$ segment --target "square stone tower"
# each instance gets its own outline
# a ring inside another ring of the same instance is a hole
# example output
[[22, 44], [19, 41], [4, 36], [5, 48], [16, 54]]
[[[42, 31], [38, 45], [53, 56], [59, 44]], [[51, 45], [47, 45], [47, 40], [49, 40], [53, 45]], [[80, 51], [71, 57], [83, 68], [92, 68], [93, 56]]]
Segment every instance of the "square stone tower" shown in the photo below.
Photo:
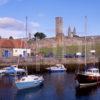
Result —
[[56, 31], [55, 29], [56, 33], [56, 41], [59, 46], [61, 45], [62, 47], [63, 43], [64, 36], [63, 31], [63, 18], [61, 17], [56, 17], [55, 20], [55, 27]]

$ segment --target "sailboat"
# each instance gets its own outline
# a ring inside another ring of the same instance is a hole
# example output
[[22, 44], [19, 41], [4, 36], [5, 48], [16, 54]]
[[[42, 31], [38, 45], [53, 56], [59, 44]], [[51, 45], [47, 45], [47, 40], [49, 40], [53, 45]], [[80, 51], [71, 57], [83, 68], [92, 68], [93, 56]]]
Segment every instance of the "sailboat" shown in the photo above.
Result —
[[42, 76], [32, 75], [28, 75], [21, 77], [21, 78], [16, 80], [15, 83], [16, 86], [18, 90], [26, 89], [36, 87], [42, 84], [44, 80]]
[[41, 85], [41, 83], [42, 85], [44, 80], [43, 76], [33, 75], [28, 75], [28, 72], [26, 68], [26, 75], [25, 75], [19, 78], [18, 77], [17, 78], [15, 74], [15, 85], [18, 90], [26, 89], [36, 87]]
[[2, 69], [0, 69], [0, 73], [3, 75], [15, 75], [16, 72], [16, 75], [24, 75], [26, 73], [25, 69], [19, 68], [18, 69], [18, 65], [13, 65], [6, 67]]
[[[26, 75], [21, 77], [21, 78], [18, 79], [17, 76], [15, 80], [15, 85], [17, 87], [18, 90], [22, 90], [22, 89], [28, 89], [28, 88], [36, 87], [40, 85], [43, 83], [44, 79], [43, 76], [38, 76], [38, 75], [28, 75], [28, 72], [26, 68]], [[26, 17], [26, 34], [27, 34], [27, 17]], [[27, 50], [27, 49], [26, 50]], [[26, 67], [27, 68], [27, 67]]]
[[[100, 77], [99, 68], [98, 68], [93, 65], [94, 66], [90, 66], [90, 68], [88, 68], [85, 70], [81, 72], [79, 70], [76, 74], [75, 80], [76, 82], [76, 86], [80, 87], [84, 87], [89, 86], [96, 85], [100, 83]], [[87, 61], [86, 56], [86, 37], [85, 35], [85, 68], [87, 66], [87, 62], [86, 61]], [[90, 53], [95, 54], [96, 51], [95, 50], [91, 50]], [[85, 18], [86, 18], [86, 17], [85, 16]], [[85, 29], [86, 31], [86, 28]]]

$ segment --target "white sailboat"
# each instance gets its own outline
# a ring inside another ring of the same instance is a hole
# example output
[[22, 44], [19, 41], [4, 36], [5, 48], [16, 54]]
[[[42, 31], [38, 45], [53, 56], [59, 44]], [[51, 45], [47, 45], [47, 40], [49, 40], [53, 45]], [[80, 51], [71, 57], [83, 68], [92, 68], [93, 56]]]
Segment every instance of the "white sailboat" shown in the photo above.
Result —
[[28, 76], [25, 76], [21, 78], [16, 80], [15, 83], [16, 86], [18, 90], [31, 88], [34, 87], [36, 87], [42, 84], [44, 80], [42, 76], [30, 75], [26, 75]]
[[[44, 80], [43, 76], [33, 75], [28, 75], [27, 70], [26, 71], [26, 76], [24, 76], [19, 79], [15, 79], [15, 86], [16, 86], [18, 90], [31, 88], [34, 87], [36, 87], [42, 84]], [[26, 35], [27, 33], [27, 16], [26, 18]]]

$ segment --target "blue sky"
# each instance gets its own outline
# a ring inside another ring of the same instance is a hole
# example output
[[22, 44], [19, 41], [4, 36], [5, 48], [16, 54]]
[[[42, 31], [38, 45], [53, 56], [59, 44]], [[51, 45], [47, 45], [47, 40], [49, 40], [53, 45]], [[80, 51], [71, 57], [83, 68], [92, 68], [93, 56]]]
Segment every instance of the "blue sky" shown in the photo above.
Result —
[[28, 32], [32, 33], [33, 36], [35, 32], [40, 31], [38, 32], [43, 32], [49, 37], [55, 36], [55, 17], [59, 16], [63, 17], [63, 23], [64, 21], [63, 28], [64, 34], [67, 35], [67, 30], [69, 26], [73, 28], [75, 25], [78, 36], [79, 35], [85, 35], [84, 32], [84, 16], [87, 16], [88, 19], [87, 24], [87, 31], [88, 35], [100, 35], [100, 0], [0, 0], [0, 36], [5, 37], [13, 36], [17, 38], [20, 37], [25, 37], [25, 18], [27, 15], [28, 19]]

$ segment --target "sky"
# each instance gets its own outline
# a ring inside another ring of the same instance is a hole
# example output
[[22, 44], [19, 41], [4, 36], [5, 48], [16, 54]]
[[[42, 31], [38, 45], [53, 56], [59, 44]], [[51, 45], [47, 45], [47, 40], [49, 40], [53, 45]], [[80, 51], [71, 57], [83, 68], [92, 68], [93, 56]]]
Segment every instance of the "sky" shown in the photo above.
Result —
[[[26, 34], [26, 15], [27, 17], [27, 34], [30, 33], [31, 33], [33, 38], [35, 32], [42, 32], [46, 34], [47, 37], [51, 37], [55, 36], [55, 17], [59, 17], [57, 16], [63, 17], [63, 33], [67, 36], [68, 27], [70, 26], [73, 31], [74, 26], [76, 29], [77, 35], [81, 36], [86, 35], [100, 35], [100, 0], [0, 0], [0, 36], [6, 38], [12, 36], [15, 38], [21, 38], [29, 36], [27, 35]], [[87, 16], [87, 32], [84, 32], [84, 25], [85, 21], [84, 16]]]

